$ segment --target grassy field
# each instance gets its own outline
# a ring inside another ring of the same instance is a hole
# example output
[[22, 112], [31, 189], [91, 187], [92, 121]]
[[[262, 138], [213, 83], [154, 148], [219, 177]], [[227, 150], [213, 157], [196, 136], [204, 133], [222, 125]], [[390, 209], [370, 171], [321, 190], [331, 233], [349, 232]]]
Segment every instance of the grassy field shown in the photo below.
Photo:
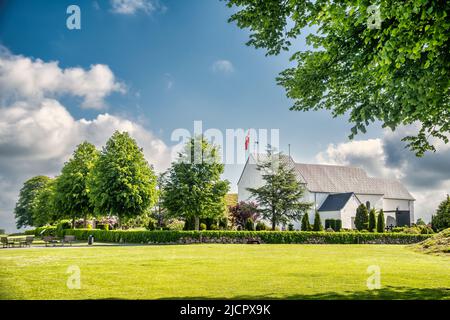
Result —
[[[428, 255], [416, 252], [405, 246], [389, 245], [204, 245], [139, 246], [101, 246], [73, 248], [28, 248], [0, 250], [0, 299], [175, 299], [217, 298], [248, 299], [450, 299], [450, 257]], [[381, 289], [367, 290], [367, 268], [371, 265], [378, 265], [381, 269]], [[81, 271], [81, 289], [67, 289], [66, 282], [69, 276], [66, 272], [70, 265], [77, 265]]]

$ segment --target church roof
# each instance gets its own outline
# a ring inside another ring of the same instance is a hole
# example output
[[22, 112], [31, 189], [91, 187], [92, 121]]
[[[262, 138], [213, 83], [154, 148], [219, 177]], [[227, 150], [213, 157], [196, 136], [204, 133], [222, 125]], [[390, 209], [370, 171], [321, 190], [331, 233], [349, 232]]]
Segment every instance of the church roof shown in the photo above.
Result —
[[[314, 164], [295, 163], [291, 157], [284, 155], [280, 157], [280, 161], [291, 164], [293, 167], [300, 182], [304, 183], [307, 189], [311, 192], [334, 193], [347, 193], [364, 194], [383, 195], [384, 198], [414, 200], [412, 196], [399, 180], [394, 179], [376, 178], [368, 176], [366, 172], [361, 168], [356, 167], [332, 165]], [[261, 161], [267, 157], [263, 155], [252, 155], [254, 163]]]
[[348, 193], [330, 194], [325, 200], [321, 206], [318, 210], [319, 211], [339, 211], [344, 208], [347, 203], [349, 199], [355, 194], [351, 192]]

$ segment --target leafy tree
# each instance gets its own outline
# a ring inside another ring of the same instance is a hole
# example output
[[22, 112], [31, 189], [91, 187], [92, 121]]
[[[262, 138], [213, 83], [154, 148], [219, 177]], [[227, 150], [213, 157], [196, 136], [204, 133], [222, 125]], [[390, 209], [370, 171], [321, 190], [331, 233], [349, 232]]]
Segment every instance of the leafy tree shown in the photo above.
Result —
[[122, 219], [133, 218], [148, 212], [149, 208], [154, 205], [157, 196], [156, 187], [156, 177], [152, 168], [145, 159], [143, 151], [130, 136], [127, 132], [120, 132], [116, 131], [107, 142], [93, 168], [90, 176], [88, 182], [90, 200], [94, 204], [96, 213], [98, 214], [118, 216], [120, 225]]
[[379, 233], [383, 233], [385, 230], [385, 223], [384, 212], [381, 208], [380, 210], [377, 219], [377, 232]]
[[60, 176], [57, 178], [55, 186], [55, 207], [60, 214], [68, 218], [72, 218], [72, 226], [75, 227], [75, 219], [80, 218], [84, 218], [84, 226], [86, 227], [87, 216], [93, 213], [94, 207], [90, 199], [88, 181], [90, 173], [98, 158], [99, 154], [94, 145], [88, 142], [84, 142], [79, 145], [73, 153], [72, 157], [69, 161], [65, 163]]
[[[359, 132], [365, 132], [370, 122], [381, 121], [382, 125], [393, 130], [398, 126], [418, 123], [419, 133], [403, 138], [409, 142], [408, 146], [420, 157], [426, 150], [436, 150], [431, 142], [440, 139], [447, 143], [450, 131], [450, 81], [450, 18], [450, 2], [442, 0], [379, 1], [379, 10], [373, 9], [373, 1], [292, 0], [288, 1], [280, 0], [257, 1], [253, 0], [227, 0], [229, 7], [238, 6], [237, 12], [233, 13], [229, 21], [237, 23], [238, 27], [251, 29], [251, 35], [247, 45], [267, 49], [267, 55], [277, 55], [283, 50], [291, 50], [291, 40], [314, 30], [305, 38], [309, 48], [292, 54], [292, 59], [297, 65], [282, 72], [277, 80], [287, 91], [287, 96], [295, 101], [291, 110], [332, 110], [333, 117], [349, 115], [349, 121], [353, 123], [350, 139]], [[381, 21], [380, 27], [372, 22]]]
[[375, 208], [372, 208], [369, 213], [368, 229], [370, 232], [374, 232], [376, 229], [376, 224], [377, 220], [376, 216], [376, 212]]
[[432, 220], [431, 223], [433, 230], [437, 232], [450, 227], [450, 197], [448, 194], [446, 198], [443, 202], [441, 202], [437, 210], [435, 215], [432, 216]]
[[248, 190], [256, 200], [259, 206], [259, 211], [264, 219], [271, 221], [272, 227], [273, 231], [278, 224], [285, 224], [292, 220], [299, 220], [303, 214], [311, 207], [311, 203], [301, 201], [304, 195], [304, 188], [298, 180], [291, 165], [283, 160], [284, 154], [275, 154], [269, 149], [266, 157], [257, 164], [257, 170], [261, 173], [264, 185], [258, 188], [248, 188]]
[[26, 181], [20, 191], [19, 198], [17, 202], [14, 210], [17, 228], [21, 228], [27, 226], [34, 226], [33, 215], [33, 208], [35, 204], [35, 200], [40, 190], [46, 187], [51, 180], [51, 178], [44, 176], [36, 176]]
[[302, 218], [301, 223], [301, 231], [309, 231], [311, 230], [311, 226], [309, 221], [309, 217], [307, 212], [306, 211]]
[[229, 210], [232, 222], [238, 229], [245, 229], [246, 222], [249, 218], [255, 223], [259, 217], [258, 206], [253, 202], [246, 202], [242, 201], [234, 206], [230, 206]]
[[218, 150], [214, 145], [209, 144], [206, 140], [201, 137], [195, 137], [188, 141], [183, 152], [179, 153], [177, 161], [173, 163], [167, 174], [167, 178], [165, 182], [162, 195], [163, 201], [163, 205], [167, 210], [169, 216], [183, 219], [187, 222], [194, 218], [194, 226], [195, 230], [199, 230], [200, 218], [218, 218], [223, 216], [225, 211], [225, 196], [229, 189], [229, 182], [225, 180], [221, 180], [220, 177], [224, 170], [224, 165], [220, 162]]
[[320, 215], [318, 211], [316, 211], [315, 214], [314, 222], [313, 227], [313, 231], [323, 231], [323, 226], [321, 220]]
[[61, 216], [59, 215], [55, 205], [55, 187], [56, 179], [50, 179], [43, 187], [38, 190], [35, 198], [33, 202], [32, 214], [33, 218], [33, 225], [37, 227], [55, 223]]
[[368, 224], [369, 218], [368, 211], [367, 207], [363, 204], [362, 204], [357, 208], [356, 213], [355, 222], [355, 226], [357, 229], [358, 230], [367, 230], [368, 228]]

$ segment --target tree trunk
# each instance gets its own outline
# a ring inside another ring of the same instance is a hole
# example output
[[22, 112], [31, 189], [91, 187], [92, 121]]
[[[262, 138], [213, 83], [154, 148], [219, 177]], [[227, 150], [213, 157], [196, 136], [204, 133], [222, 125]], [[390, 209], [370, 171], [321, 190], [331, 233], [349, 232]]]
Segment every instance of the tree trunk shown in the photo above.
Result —
[[197, 216], [195, 216], [195, 230], [198, 231], [199, 231], [199, 217]]
[[275, 219], [272, 219], [272, 231], [275, 231], [276, 226], [276, 222]]
[[75, 218], [72, 218], [72, 228], [75, 229]]

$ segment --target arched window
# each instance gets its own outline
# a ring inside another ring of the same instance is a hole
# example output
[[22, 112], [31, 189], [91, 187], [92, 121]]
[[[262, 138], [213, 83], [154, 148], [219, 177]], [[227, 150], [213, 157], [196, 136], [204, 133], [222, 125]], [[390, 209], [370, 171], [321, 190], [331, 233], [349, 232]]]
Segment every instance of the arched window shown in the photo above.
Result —
[[367, 201], [366, 204], [367, 209], [370, 210], [370, 201]]

